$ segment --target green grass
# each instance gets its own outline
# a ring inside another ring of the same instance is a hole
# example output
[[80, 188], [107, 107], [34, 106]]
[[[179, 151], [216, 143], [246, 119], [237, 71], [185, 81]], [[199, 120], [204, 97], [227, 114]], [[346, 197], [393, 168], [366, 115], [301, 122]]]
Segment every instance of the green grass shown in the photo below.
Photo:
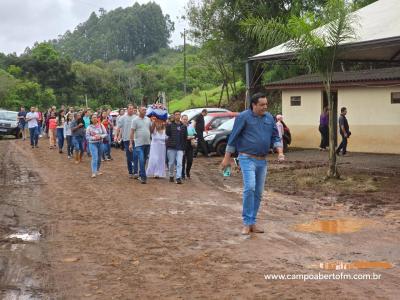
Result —
[[[208, 103], [208, 107], [214, 107], [218, 106], [221, 90], [222, 86], [219, 86], [209, 90], [194, 91], [194, 93], [188, 95], [179, 100], [174, 100], [169, 103], [169, 112], [174, 112], [172, 111], [178, 110], [183, 111], [187, 109], [199, 107], [206, 107], [206, 93], [207, 95]], [[237, 92], [239, 92], [244, 88], [244, 84], [240, 81], [236, 83]], [[221, 104], [222, 106], [228, 102], [225, 89], [222, 99]], [[231, 97], [233, 93], [229, 87], [229, 93]]]

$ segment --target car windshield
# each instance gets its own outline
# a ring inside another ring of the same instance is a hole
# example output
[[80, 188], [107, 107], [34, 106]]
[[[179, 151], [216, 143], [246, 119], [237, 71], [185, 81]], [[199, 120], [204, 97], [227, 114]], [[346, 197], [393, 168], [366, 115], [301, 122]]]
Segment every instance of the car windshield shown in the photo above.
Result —
[[17, 114], [18, 114], [17, 112], [1, 111], [0, 112], [0, 120], [15, 121], [17, 120]]
[[234, 124], [235, 118], [231, 118], [231, 119], [225, 122], [218, 127], [219, 130], [232, 130]]

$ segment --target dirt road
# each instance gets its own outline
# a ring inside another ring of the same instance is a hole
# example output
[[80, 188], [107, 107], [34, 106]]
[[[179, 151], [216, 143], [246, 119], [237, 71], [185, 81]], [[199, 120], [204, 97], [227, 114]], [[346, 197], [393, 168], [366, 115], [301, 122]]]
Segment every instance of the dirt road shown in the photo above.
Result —
[[[218, 172], [218, 157], [207, 160], [200, 157], [194, 161], [193, 179], [180, 186], [161, 179], [150, 179], [146, 186], [127, 177], [123, 151], [113, 150], [114, 161], [103, 163], [104, 175], [91, 179], [88, 159], [78, 166], [53, 150], [46, 149], [42, 141], [40, 149], [31, 149], [26, 141], [0, 141], [0, 231], [1, 237], [0, 260], [0, 294], [3, 299], [280, 299], [396, 299], [400, 286], [400, 239], [399, 234], [400, 222], [398, 188], [393, 182], [397, 178], [382, 174], [385, 195], [395, 195], [372, 206], [368, 197], [379, 197], [379, 191], [360, 190], [356, 200], [345, 190], [335, 195], [327, 185], [319, 191], [311, 193], [292, 182], [296, 177], [307, 178], [304, 174], [291, 177], [285, 171], [295, 172], [300, 163], [288, 156], [287, 169], [271, 163], [270, 183], [272, 188], [267, 190], [259, 217], [259, 223], [267, 232], [247, 239], [240, 235], [241, 217], [241, 181], [239, 175], [225, 180]], [[381, 280], [266, 280], [265, 274], [319, 274], [380, 274]], [[374, 265], [372, 269], [348, 270], [344, 265], [357, 261], [386, 262], [386, 265]], [[323, 270], [329, 263], [340, 261], [346, 270]], [[316, 220], [332, 220], [339, 223], [330, 224], [312, 229], [312, 222]], [[307, 164], [307, 170], [315, 170], [325, 164], [314, 160], [314, 165]], [[305, 186], [314, 183], [305, 180]], [[279, 178], [285, 178], [286, 185]]]

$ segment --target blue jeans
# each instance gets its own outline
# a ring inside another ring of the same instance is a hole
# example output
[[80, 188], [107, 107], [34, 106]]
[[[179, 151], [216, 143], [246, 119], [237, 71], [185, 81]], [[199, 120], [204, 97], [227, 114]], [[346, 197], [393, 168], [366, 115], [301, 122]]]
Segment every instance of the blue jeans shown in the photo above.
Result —
[[339, 153], [341, 150], [343, 154], [346, 154], [347, 152], [347, 140], [348, 138], [343, 135], [345, 134], [340, 133], [342, 138], [341, 144], [339, 146], [336, 151], [336, 153], [340, 154]]
[[111, 147], [110, 143], [103, 143], [103, 151], [102, 155], [103, 159], [108, 158], [112, 157], [111, 156]]
[[74, 147], [72, 141], [72, 136], [68, 135], [66, 136], [67, 144], [67, 154], [68, 156], [72, 156], [73, 155], [73, 151]]
[[175, 165], [176, 163], [176, 179], [181, 179], [182, 175], [182, 164], [184, 152], [183, 150], [179, 150], [173, 149], [168, 148], [167, 151], [168, 163], [169, 177], [173, 177], [174, 175], [174, 171]]
[[[150, 150], [150, 145], [144, 145], [133, 148], [135, 149], [133, 150], [136, 151], [138, 158], [140, 171], [139, 169], [139, 175], [143, 180], [147, 179], [146, 172], [145, 173], [146, 162], [148, 158]], [[137, 165], [136, 163], [136, 167], [137, 169]]]
[[243, 210], [242, 214], [243, 220], [243, 224], [247, 226], [256, 224], [257, 215], [262, 197], [263, 192], [267, 173], [267, 160], [260, 160], [243, 155], [239, 155], [239, 160], [243, 178]]
[[61, 149], [62, 151], [64, 144], [64, 129], [62, 128], [57, 128], [57, 143], [60, 151]]
[[81, 136], [72, 136], [72, 141], [74, 149], [77, 153], [79, 150], [82, 154], [83, 152], [83, 137]]
[[97, 173], [100, 169], [102, 152], [102, 144], [101, 142], [97, 142], [95, 143], [89, 143], [88, 146], [90, 148], [91, 158], [91, 166], [92, 172], [93, 174]]
[[38, 127], [31, 127], [33, 128], [29, 128], [30, 138], [31, 147], [32, 146], [37, 146], [38, 144], [38, 135], [39, 137], [38, 131]]
[[128, 172], [130, 174], [138, 174], [138, 157], [136, 149], [133, 146], [133, 152], [129, 151], [129, 141], [124, 141], [123, 140], [126, 157]]

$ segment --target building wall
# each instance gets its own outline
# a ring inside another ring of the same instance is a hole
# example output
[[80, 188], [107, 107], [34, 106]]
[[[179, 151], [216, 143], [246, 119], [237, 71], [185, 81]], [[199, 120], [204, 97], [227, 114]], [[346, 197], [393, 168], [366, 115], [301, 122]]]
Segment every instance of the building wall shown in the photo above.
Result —
[[[340, 108], [343, 106], [347, 107], [348, 112], [347, 116], [352, 134], [349, 140], [348, 151], [361, 152], [386, 153], [393, 153], [400, 154], [400, 104], [391, 104], [391, 92], [400, 92], [400, 86], [396, 87], [383, 87], [385, 88], [374, 87], [340, 88], [338, 91], [338, 114], [340, 114]], [[322, 90], [310, 89], [308, 90], [286, 90], [282, 91], [282, 107], [284, 118], [292, 133], [292, 146], [296, 147], [311, 148], [315, 148], [319, 146], [320, 138], [318, 127], [322, 104]], [[301, 96], [301, 106], [290, 106], [290, 96]]]

